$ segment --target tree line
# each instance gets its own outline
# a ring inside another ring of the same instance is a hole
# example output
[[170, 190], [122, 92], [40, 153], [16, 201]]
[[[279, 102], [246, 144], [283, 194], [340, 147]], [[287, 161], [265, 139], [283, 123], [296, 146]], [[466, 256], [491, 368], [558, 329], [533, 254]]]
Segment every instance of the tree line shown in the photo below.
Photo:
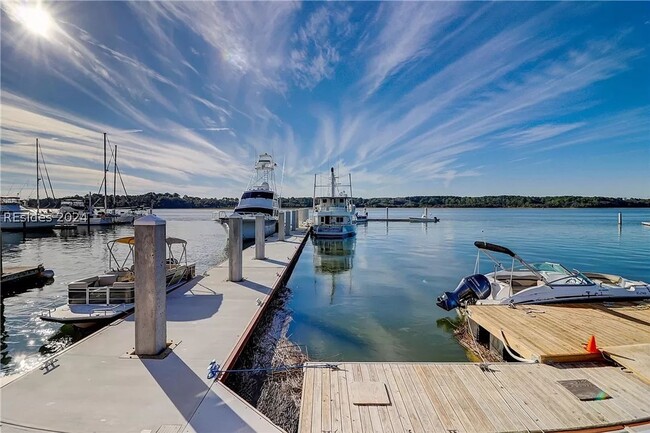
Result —
[[[467, 197], [455, 196], [416, 196], [385, 198], [354, 198], [357, 207], [389, 207], [420, 208], [424, 207], [435, 208], [445, 207], [450, 208], [613, 208], [650, 207], [650, 199], [605, 197], [563, 196], [531, 196], [502, 195], [498, 196]], [[239, 198], [204, 198], [185, 195], [181, 196], [177, 193], [158, 193], [151, 192], [141, 195], [127, 196], [117, 195], [114, 206], [112, 195], [108, 197], [108, 207], [133, 207], [178, 209], [179, 208], [213, 208], [230, 209], [236, 207]], [[312, 197], [287, 197], [281, 199], [282, 207], [312, 207]], [[41, 208], [58, 208], [62, 200], [82, 200], [88, 202], [87, 196], [75, 196], [59, 199], [46, 198], [41, 200]], [[93, 204], [97, 207], [103, 207], [103, 195], [93, 194], [92, 199]], [[30, 207], [36, 207], [36, 200], [32, 199], [27, 202]]]

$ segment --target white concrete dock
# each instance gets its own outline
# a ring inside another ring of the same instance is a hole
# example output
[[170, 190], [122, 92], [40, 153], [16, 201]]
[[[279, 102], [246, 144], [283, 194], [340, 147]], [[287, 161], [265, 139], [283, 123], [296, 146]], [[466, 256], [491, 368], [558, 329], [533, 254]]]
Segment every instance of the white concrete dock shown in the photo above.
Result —
[[167, 340], [172, 343], [173, 351], [163, 360], [130, 358], [127, 354], [134, 348], [134, 324], [132, 315], [110, 325], [55, 356], [57, 360], [49, 371], [36, 369], [4, 385], [0, 390], [2, 432], [55, 432], [78, 433], [99, 432], [123, 433], [282, 432], [279, 428], [221, 383], [207, 379], [207, 368], [212, 359], [223, 366], [232, 363], [262, 311], [270, 294], [285, 281], [306, 237], [305, 233], [295, 233], [282, 242], [273, 237], [266, 240], [266, 260], [255, 260], [255, 247], [247, 248], [243, 254], [243, 282], [228, 282], [228, 262], [223, 263], [169, 295], [167, 299]]

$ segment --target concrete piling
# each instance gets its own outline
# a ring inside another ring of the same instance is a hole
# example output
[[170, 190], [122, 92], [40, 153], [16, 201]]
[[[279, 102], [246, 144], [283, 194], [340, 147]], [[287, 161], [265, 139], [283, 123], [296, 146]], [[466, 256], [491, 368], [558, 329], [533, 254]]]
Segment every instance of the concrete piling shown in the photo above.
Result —
[[242, 216], [233, 213], [229, 218], [228, 224], [229, 228], [229, 241], [228, 245], [229, 255], [229, 281], [237, 282], [243, 280], [242, 269], [242, 253], [243, 249], [242, 224]]
[[255, 258], [259, 260], [265, 259], [265, 217], [262, 213], [255, 216]]
[[623, 221], [622, 217], [622, 213], [620, 211], [618, 214], [618, 224], [619, 226], [622, 225]]
[[284, 241], [285, 239], [285, 213], [283, 212], [279, 212], [278, 217], [278, 240], [280, 241]]
[[296, 210], [292, 210], [291, 213], [291, 230], [294, 231], [297, 229], [297, 225], [298, 211]]
[[135, 244], [135, 291], [135, 354], [141, 356], [154, 356], [160, 354], [166, 347], [166, 221], [154, 215], [148, 215], [138, 219], [134, 222]]
[[291, 212], [289, 211], [285, 211], [285, 235], [289, 235], [290, 237], [291, 231]]

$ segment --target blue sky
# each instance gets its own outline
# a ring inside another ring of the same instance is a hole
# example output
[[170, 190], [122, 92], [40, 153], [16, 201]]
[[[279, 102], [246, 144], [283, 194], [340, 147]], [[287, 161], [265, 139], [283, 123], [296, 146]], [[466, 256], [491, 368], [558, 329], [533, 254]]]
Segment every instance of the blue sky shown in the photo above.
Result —
[[650, 3], [539, 2], [503, 3], [453, 2], [401, 3], [187, 2], [54, 2], [40, 5], [50, 16], [35, 22], [31, 3], [2, 2], [1, 54], [2, 116], [2, 191], [35, 197], [33, 142], [39, 136], [55, 192], [59, 195], [97, 191], [102, 178], [102, 131], [119, 150], [119, 164], [129, 193], [172, 192], [209, 197], [237, 196], [246, 185], [257, 152], [271, 151], [284, 169], [283, 195], [311, 196], [313, 175], [334, 166], [352, 172], [355, 194], [367, 197], [403, 195], [596, 195], [650, 198]]

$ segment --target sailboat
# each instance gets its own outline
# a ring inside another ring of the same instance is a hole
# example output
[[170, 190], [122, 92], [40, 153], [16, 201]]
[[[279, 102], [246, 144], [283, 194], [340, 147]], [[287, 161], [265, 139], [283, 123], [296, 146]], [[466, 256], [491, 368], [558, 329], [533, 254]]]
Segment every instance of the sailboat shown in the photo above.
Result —
[[20, 231], [51, 230], [56, 226], [57, 222], [54, 214], [41, 212], [40, 205], [40, 181], [42, 180], [40, 175], [39, 156], [40, 149], [39, 144], [39, 139], [36, 138], [36, 179], [37, 209], [30, 209], [23, 206], [18, 196], [6, 196], [0, 197], [0, 210], [2, 217], [0, 226], [3, 231]]

